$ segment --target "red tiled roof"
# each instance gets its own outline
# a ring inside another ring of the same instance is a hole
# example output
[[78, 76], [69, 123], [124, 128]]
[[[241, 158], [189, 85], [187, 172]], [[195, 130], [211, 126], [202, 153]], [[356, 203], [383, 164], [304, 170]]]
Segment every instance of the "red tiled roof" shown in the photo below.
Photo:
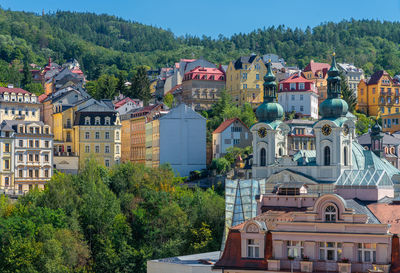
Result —
[[[185, 73], [183, 81], [184, 80], [210, 80], [221, 81], [225, 80], [225, 74], [221, 69], [217, 68], [213, 68], [207, 67], [198, 66], [193, 69], [186, 73]], [[198, 78], [195, 77], [198, 76]]]
[[382, 224], [389, 224], [391, 225], [389, 231], [394, 234], [400, 234], [400, 204], [374, 203], [367, 206], [370, 211], [375, 215]]
[[164, 96], [167, 94], [171, 93], [176, 90], [182, 86], [182, 84], [179, 84], [177, 85], [168, 91], [166, 92]]
[[303, 75], [298, 76], [300, 75], [297, 73], [293, 74], [293, 75], [286, 79], [281, 81], [280, 83], [308, 83], [312, 83], [314, 82], [303, 77]]
[[79, 69], [75, 69], [70, 71], [75, 74], [83, 75], [83, 72]]
[[325, 70], [327, 71], [330, 67], [330, 65], [326, 63], [318, 63], [311, 60], [310, 62], [304, 69], [305, 72], [311, 71], [315, 74], [317, 71], [321, 71]]
[[218, 128], [213, 131], [213, 135], [215, 133], [220, 133], [222, 132], [227, 128], [234, 122], [236, 121], [240, 121], [247, 129], [248, 127], [238, 118], [234, 118], [226, 120], [220, 124]]
[[21, 88], [14, 88], [0, 87], [0, 94], [2, 94], [6, 92], [11, 93], [23, 94], [27, 94], [31, 95], [31, 93]]
[[49, 96], [45, 94], [41, 94], [38, 98], [39, 103], [40, 102], [42, 102]]

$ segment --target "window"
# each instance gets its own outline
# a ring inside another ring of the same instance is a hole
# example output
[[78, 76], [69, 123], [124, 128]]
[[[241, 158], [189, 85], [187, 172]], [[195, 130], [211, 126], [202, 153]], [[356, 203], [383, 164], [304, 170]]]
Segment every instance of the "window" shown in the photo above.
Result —
[[90, 137], [90, 132], [85, 132], [85, 139], [89, 139]]
[[45, 128], [45, 134], [49, 134], [49, 128]]
[[304, 247], [303, 242], [299, 241], [287, 241], [287, 255], [288, 257], [301, 258], [304, 256], [303, 251], [304, 251]]
[[32, 179], [33, 175], [33, 170], [30, 169], [29, 172], [29, 177], [31, 177]]
[[23, 170], [19, 170], [19, 177], [23, 177]]
[[304, 90], [305, 88], [305, 84], [303, 83], [299, 83], [299, 88], [300, 90]]
[[31, 114], [33, 115], [31, 116], [35, 116], [36, 114], [35, 110], [32, 110]]
[[120, 138], [120, 134], [118, 130], [116, 133], [116, 140], [119, 140]]
[[326, 166], [330, 165], [330, 149], [327, 145], [324, 149], [324, 165]]
[[90, 153], [90, 146], [89, 145], [85, 145], [85, 153]]
[[258, 258], [260, 257], [259, 252], [259, 244], [254, 241], [256, 240], [252, 239], [248, 239], [247, 242], [247, 257], [250, 258]]
[[95, 125], [100, 125], [100, 117], [95, 117]]
[[334, 205], [330, 205], [326, 207], [325, 212], [325, 221], [328, 222], [336, 222], [337, 216], [337, 210], [335, 206]]
[[44, 161], [47, 162], [49, 161], [49, 156], [50, 155], [46, 154], [44, 156]]
[[344, 147], [343, 153], [344, 161], [344, 166], [347, 166], [348, 165], [347, 154], [347, 147]]
[[110, 160], [106, 159], [105, 162], [105, 166], [108, 167], [110, 166]]
[[304, 97], [303, 95], [300, 95], [300, 100], [303, 101]]
[[300, 109], [301, 112], [304, 111], [304, 106], [302, 105], [301, 104]]
[[5, 187], [8, 187], [9, 185], [9, 177], [5, 177]]
[[291, 95], [291, 100], [294, 101], [295, 99], [295, 95]]
[[35, 147], [39, 147], [39, 140], [36, 140], [35, 143]]
[[46, 178], [49, 177], [49, 170], [45, 170], [44, 173], [44, 175]]
[[95, 153], [99, 153], [100, 151], [100, 147], [101, 146], [97, 145], [95, 147]]
[[4, 150], [4, 152], [8, 152], [6, 153], [10, 152], [10, 147], [9, 143], [5, 143]]
[[105, 153], [110, 153], [110, 147], [111, 146], [107, 145], [105, 147]]
[[49, 146], [49, 141], [45, 141], [45, 147], [48, 148]]
[[90, 125], [90, 117], [85, 117], [85, 125]]
[[243, 89], [247, 89], [247, 84], [243, 84]]
[[110, 137], [110, 133], [109, 132], [105, 132], [105, 139], [109, 139]]
[[100, 132], [95, 132], [95, 139], [99, 139], [100, 137]]
[[120, 146], [118, 145], [116, 145], [116, 153], [119, 154], [120, 152]]
[[10, 161], [11, 160], [8, 159], [4, 160], [4, 167], [5, 169], [9, 169], [10, 167]]
[[319, 245], [319, 256], [320, 260], [324, 260], [337, 261], [341, 259], [342, 249], [342, 245], [341, 243], [331, 242], [320, 242]]
[[35, 161], [38, 162], [39, 160], [39, 155], [37, 154], [35, 154]]
[[23, 154], [18, 154], [18, 161], [23, 161]]
[[39, 170], [36, 169], [35, 172], [35, 177], [39, 177]]
[[260, 166], [266, 166], [266, 152], [265, 148], [262, 148], [260, 151]]
[[376, 244], [370, 243], [359, 243], [358, 246], [358, 261], [361, 262], [371, 262], [375, 263], [376, 261]]
[[240, 139], [234, 139], [233, 142], [234, 145], [236, 145], [240, 144]]
[[23, 147], [23, 140], [19, 140], [19, 147]]
[[295, 90], [296, 88], [296, 83], [290, 83], [290, 90]]
[[295, 111], [295, 106], [292, 105], [291, 108], [292, 111]]

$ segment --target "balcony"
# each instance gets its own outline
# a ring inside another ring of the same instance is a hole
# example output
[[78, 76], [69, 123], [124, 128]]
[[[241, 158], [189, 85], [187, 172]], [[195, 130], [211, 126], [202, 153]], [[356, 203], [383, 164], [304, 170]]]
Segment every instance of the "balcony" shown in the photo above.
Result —
[[54, 152], [54, 156], [77, 156], [77, 154], [73, 152]]

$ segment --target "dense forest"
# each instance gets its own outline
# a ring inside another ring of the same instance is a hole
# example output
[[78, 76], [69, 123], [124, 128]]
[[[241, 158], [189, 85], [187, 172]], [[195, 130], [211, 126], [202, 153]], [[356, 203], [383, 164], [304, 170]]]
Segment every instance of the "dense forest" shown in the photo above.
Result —
[[[241, 55], [254, 52], [260, 54], [275, 53], [284, 58], [288, 64], [303, 68], [310, 59], [327, 62], [332, 51], [336, 50], [339, 61], [352, 62], [361, 67], [369, 74], [378, 69], [385, 69], [394, 74], [400, 72], [400, 23], [369, 20], [350, 20], [337, 23], [324, 23], [311, 29], [293, 29], [283, 26], [261, 28], [247, 34], [240, 33], [229, 37], [220, 36], [216, 39], [209, 37], [197, 37], [189, 35], [177, 38], [171, 31], [124, 20], [113, 16], [59, 11], [41, 16], [33, 13], [19, 12], [0, 9], [0, 70], [3, 75], [8, 75], [13, 80], [12, 72], [3, 67], [7, 64], [12, 63], [17, 65], [27, 60], [44, 66], [50, 56], [59, 64], [70, 58], [77, 58], [89, 79], [96, 79], [103, 74], [112, 74], [116, 77], [121, 70], [130, 71], [140, 65], [156, 68], [173, 64], [181, 58], [204, 57], [212, 62], [225, 64]], [[1, 76], [0, 82], [7, 76]]]
[[93, 161], [88, 161], [86, 167], [82, 169], [79, 175], [74, 176], [56, 174], [43, 192], [34, 191], [21, 198], [16, 202], [11, 202], [5, 196], [0, 197], [0, 272], [139, 272], [146, 273], [146, 261], [150, 259], [216, 250], [220, 248], [224, 223], [224, 198], [214, 190], [190, 189], [180, 186], [181, 178], [175, 177], [169, 166], [163, 166], [157, 169], [147, 169], [143, 165], [121, 164], [109, 169], [99, 166]]

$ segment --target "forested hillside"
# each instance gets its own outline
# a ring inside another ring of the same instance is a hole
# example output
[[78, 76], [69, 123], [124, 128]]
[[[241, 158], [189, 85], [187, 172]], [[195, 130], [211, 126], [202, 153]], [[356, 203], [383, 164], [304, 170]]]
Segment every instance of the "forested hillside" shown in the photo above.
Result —
[[137, 65], [146, 65], [153, 68], [169, 65], [183, 58], [189, 58], [202, 56], [216, 63], [227, 63], [241, 55], [254, 52], [259, 54], [275, 53], [281, 56], [291, 65], [297, 65], [302, 69], [311, 58], [317, 61], [327, 61], [331, 52], [336, 50], [339, 61], [353, 62], [369, 73], [382, 68], [393, 74], [400, 72], [399, 44], [400, 40], [400, 23], [365, 20], [359, 21], [353, 20], [336, 23], [324, 23], [312, 29], [293, 29], [281, 26], [259, 29], [247, 34], [236, 34], [229, 38], [221, 36], [217, 39], [204, 36], [200, 38], [189, 35], [177, 38], [172, 32], [158, 28], [124, 20], [113, 16], [88, 13], [58, 12], [41, 16], [31, 13], [0, 10], [0, 58], [5, 61], [1, 65], [18, 60], [27, 60], [41, 65], [45, 64], [49, 56], [60, 63], [69, 58], [77, 58], [90, 79], [95, 79], [105, 73], [117, 75], [119, 70], [129, 71]]

